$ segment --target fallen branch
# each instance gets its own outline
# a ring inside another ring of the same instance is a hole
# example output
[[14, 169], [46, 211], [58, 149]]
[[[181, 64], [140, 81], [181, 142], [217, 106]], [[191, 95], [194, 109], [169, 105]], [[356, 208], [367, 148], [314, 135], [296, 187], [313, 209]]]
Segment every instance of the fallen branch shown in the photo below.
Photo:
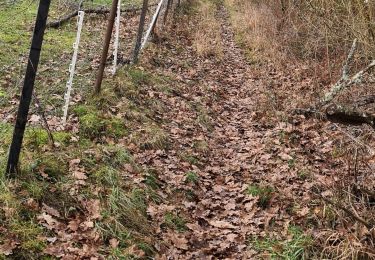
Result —
[[[340, 123], [358, 125], [363, 124], [367, 124], [374, 128], [375, 128], [375, 115], [347, 109], [334, 105], [327, 108], [325, 112], [322, 111], [322, 108], [332, 101], [341, 91], [362, 80], [363, 76], [375, 66], [375, 59], [366, 67], [351, 77], [349, 76], [350, 68], [350, 63], [352, 62], [357, 46], [357, 39], [355, 39], [353, 43], [345, 63], [342, 70], [342, 77], [332, 86], [330, 91], [325, 94], [323, 99], [321, 99], [319, 103], [312, 107], [305, 109], [294, 109], [293, 113], [296, 114], [303, 115], [308, 118], [314, 116], [322, 117], [331, 121]], [[363, 106], [375, 102], [375, 95], [357, 101], [355, 107]]]
[[[58, 28], [70, 20], [78, 15], [78, 10], [76, 10], [71, 13], [63, 17], [56, 21], [52, 21], [47, 23], [47, 28]], [[79, 11], [83, 11], [87, 14], [106, 14], [110, 12], [110, 9], [102, 7], [100, 8], [87, 8]], [[141, 8], [126, 8], [128, 9], [123, 9], [122, 8], [121, 13], [134, 13], [141, 10]], [[148, 7], [152, 7], [156, 5], [157, 4], [153, 4], [148, 6]]]
[[364, 97], [360, 99], [355, 101], [355, 105], [356, 107], [365, 106], [369, 104], [375, 103], [375, 95], [371, 95], [371, 96]]
[[323, 112], [314, 108], [301, 109], [299, 108], [292, 111], [293, 114], [298, 115], [302, 115], [306, 118], [314, 117], [323, 120], [328, 120], [332, 122], [337, 123], [349, 125], [356, 125], [367, 124], [374, 128], [375, 128], [375, 115], [368, 113], [354, 110], [339, 106], [335, 105], [331, 105]]
[[332, 105], [326, 109], [326, 113], [325, 113], [328, 120], [334, 122], [344, 124], [356, 125], [367, 124], [374, 128], [375, 128], [375, 116], [371, 114], [363, 112], [347, 109], [343, 107], [334, 105]]

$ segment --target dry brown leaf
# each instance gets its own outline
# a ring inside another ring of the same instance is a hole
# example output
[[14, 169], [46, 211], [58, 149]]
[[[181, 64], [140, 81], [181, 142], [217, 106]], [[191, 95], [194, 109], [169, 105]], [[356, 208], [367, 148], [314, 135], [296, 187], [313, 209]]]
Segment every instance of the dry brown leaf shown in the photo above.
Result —
[[231, 229], [235, 229], [236, 227], [230, 223], [225, 221], [213, 220], [208, 223], [212, 226], [219, 228]]
[[60, 217], [60, 216], [59, 212], [55, 209], [51, 207], [50, 207], [44, 203], [43, 204], [42, 210], [49, 214], [50, 215], [54, 216], [55, 217]]
[[75, 232], [76, 231], [79, 229], [80, 222], [77, 220], [71, 220], [70, 222], [69, 220], [68, 228], [73, 231]]
[[117, 248], [119, 244], [119, 241], [115, 238], [113, 238], [109, 240], [109, 244], [110, 244], [112, 248]]
[[86, 207], [88, 211], [90, 214], [90, 218], [94, 220], [96, 219], [100, 219], [101, 218], [100, 209], [100, 200], [96, 199], [91, 199], [93, 200], [89, 200], [86, 204]]
[[74, 171], [73, 173], [73, 177], [79, 180], [83, 180], [87, 179], [86, 173], [79, 171]]
[[1, 246], [0, 244], [0, 254], [2, 254], [6, 256], [13, 254], [13, 251], [16, 247], [20, 243], [14, 240], [8, 239], [10, 240], [5, 240]]

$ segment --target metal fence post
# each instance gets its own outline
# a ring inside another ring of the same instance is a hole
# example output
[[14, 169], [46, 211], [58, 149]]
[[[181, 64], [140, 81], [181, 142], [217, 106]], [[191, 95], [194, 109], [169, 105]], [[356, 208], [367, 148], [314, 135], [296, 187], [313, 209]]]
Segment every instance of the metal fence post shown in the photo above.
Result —
[[46, 25], [51, 0], [40, 0], [37, 15], [28, 61], [27, 67], [22, 90], [13, 136], [12, 142], [9, 151], [9, 155], [6, 170], [6, 177], [14, 177], [18, 169], [19, 158], [25, 129], [30, 105], [32, 97], [40, 56]]

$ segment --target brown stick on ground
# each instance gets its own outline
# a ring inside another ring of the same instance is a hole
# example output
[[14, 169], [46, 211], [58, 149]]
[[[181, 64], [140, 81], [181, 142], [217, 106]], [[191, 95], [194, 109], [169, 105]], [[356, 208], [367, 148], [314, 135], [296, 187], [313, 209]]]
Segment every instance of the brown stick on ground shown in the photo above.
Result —
[[[47, 28], [55, 28], [55, 29], [60, 27], [71, 19], [77, 16], [78, 14], [78, 10], [75, 10], [75, 11], [66, 15], [58, 20], [49, 22], [47, 24]], [[100, 8], [88, 8], [81, 10], [83, 11], [87, 14], [105, 14], [110, 13], [110, 9], [102, 7]], [[127, 9], [123, 9], [122, 8], [121, 13], [136, 13], [136, 12], [141, 10], [143, 8], [129, 8]], [[157, 4], [153, 4], [148, 6], [148, 8], [151, 7], [155, 6]]]

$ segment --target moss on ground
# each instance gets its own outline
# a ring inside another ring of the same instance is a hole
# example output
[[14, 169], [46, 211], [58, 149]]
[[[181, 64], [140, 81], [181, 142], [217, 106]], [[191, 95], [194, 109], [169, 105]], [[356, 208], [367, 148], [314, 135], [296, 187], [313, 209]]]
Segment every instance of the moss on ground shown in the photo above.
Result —
[[128, 130], [125, 124], [125, 120], [121, 118], [116, 117], [104, 116], [101, 112], [90, 105], [79, 105], [72, 110], [79, 116], [80, 126], [80, 133], [82, 137], [92, 139], [100, 137], [110, 137], [118, 139], [128, 134]]

